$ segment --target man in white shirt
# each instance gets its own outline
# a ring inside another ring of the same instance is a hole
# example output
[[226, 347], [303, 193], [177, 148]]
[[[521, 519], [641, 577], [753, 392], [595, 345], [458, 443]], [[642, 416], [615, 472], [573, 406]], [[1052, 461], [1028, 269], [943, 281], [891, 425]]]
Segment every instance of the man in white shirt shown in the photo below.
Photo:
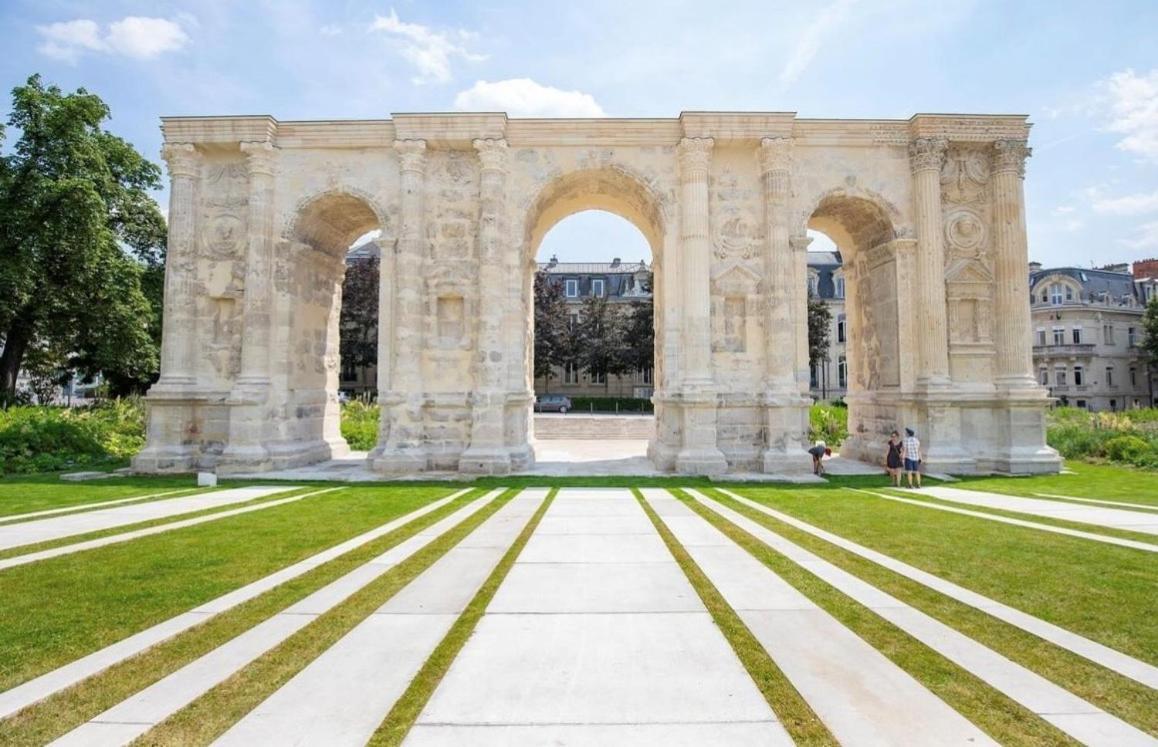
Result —
[[906, 436], [902, 444], [902, 455], [904, 462], [904, 471], [907, 476], [909, 488], [914, 488], [914, 475], [917, 489], [921, 487], [920, 460], [920, 442], [912, 428], [905, 428]]

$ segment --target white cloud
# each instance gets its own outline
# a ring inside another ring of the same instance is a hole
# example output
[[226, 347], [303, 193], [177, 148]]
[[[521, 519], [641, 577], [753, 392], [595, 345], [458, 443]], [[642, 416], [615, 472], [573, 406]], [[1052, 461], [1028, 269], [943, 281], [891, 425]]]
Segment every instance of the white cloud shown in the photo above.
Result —
[[779, 75], [779, 80], [782, 85], [789, 85], [799, 77], [811, 63], [829, 35], [836, 28], [844, 23], [857, 0], [837, 0], [822, 10], [819, 14], [798, 36], [789, 58]]
[[107, 30], [102, 33], [99, 23], [88, 19], [79, 19], [36, 27], [44, 41], [38, 49], [41, 53], [53, 58], [74, 62], [85, 52], [94, 52], [121, 55], [137, 59], [150, 59], [166, 52], [179, 50], [189, 42], [189, 38], [178, 22], [160, 18], [129, 16], [109, 24]]
[[1109, 105], [1110, 118], [1106, 129], [1125, 135], [1116, 145], [1123, 151], [1137, 154], [1158, 163], [1158, 68], [1141, 75], [1136, 74], [1132, 68], [1112, 74], [1101, 84]]
[[1158, 248], [1158, 221], [1152, 221], [1139, 226], [1135, 237], [1131, 239], [1120, 239], [1119, 243], [1129, 248], [1136, 250], [1144, 250]]
[[1139, 215], [1158, 211], [1158, 191], [1150, 193], [1141, 193], [1110, 198], [1101, 196], [1095, 191], [1092, 206], [1095, 212], [1103, 214], [1126, 216]]
[[605, 112], [592, 95], [578, 91], [567, 91], [540, 84], [528, 78], [520, 78], [492, 82], [478, 81], [472, 87], [457, 94], [454, 101], [454, 108], [461, 111], [503, 111], [515, 117], [606, 117]]
[[454, 33], [456, 40], [446, 33], [434, 31], [421, 24], [402, 22], [399, 18], [392, 8], [389, 16], [376, 16], [369, 28], [371, 32], [379, 31], [387, 33], [401, 42], [400, 54], [418, 69], [419, 74], [411, 80], [416, 84], [431, 82], [448, 82], [452, 76], [452, 57], [470, 61], [483, 61], [487, 56], [470, 52], [462, 43], [476, 38], [475, 34], [460, 30]]

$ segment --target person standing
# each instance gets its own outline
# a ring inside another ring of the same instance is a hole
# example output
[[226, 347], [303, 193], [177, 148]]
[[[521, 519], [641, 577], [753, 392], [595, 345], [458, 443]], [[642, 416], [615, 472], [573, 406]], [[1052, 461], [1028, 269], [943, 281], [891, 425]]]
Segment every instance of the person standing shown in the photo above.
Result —
[[894, 430], [891, 435], [887, 445], [886, 464], [886, 468], [894, 487], [900, 487], [902, 460], [902, 443], [898, 432]]
[[904, 469], [907, 476], [909, 488], [913, 488], [915, 476], [916, 487], [920, 489], [921, 485], [920, 462], [921, 464], [920, 443], [913, 428], [905, 428], [906, 436], [902, 444], [902, 453]]

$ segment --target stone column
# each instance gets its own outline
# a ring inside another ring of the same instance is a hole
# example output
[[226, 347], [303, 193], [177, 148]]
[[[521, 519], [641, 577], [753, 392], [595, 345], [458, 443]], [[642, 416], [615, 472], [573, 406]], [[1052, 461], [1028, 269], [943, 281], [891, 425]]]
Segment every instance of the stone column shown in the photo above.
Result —
[[1024, 141], [995, 141], [991, 187], [993, 209], [995, 297], [993, 320], [996, 352], [995, 382], [1002, 388], [1028, 388], [1038, 386], [1032, 371], [1030, 343], [1031, 337], [1030, 298], [1027, 277], [1028, 257], [1024, 211], [1023, 181], [1026, 158], [1032, 153]]
[[774, 473], [794, 472], [810, 469], [810, 458], [804, 449], [802, 423], [807, 416], [806, 401], [801, 397], [797, 383], [798, 351], [797, 339], [800, 325], [807, 325], [806, 309], [802, 307], [797, 280], [796, 243], [790, 237], [790, 191], [792, 142], [790, 138], [764, 138], [756, 151], [763, 187], [765, 245], [763, 253], [764, 282], [762, 292], [764, 301], [765, 361], [763, 404], [765, 408], [765, 445], [762, 455], [763, 471]]
[[200, 178], [201, 157], [193, 143], [166, 143], [161, 150], [171, 177], [170, 205], [169, 209], [160, 377], [155, 389], [178, 389], [194, 385], [196, 381], [196, 300], [193, 287], [196, 281], [196, 257], [195, 234], [197, 185]]
[[270, 393], [271, 295], [273, 267], [273, 205], [274, 173], [277, 150], [269, 140], [240, 143], [240, 150], [246, 154], [248, 171], [247, 222], [248, 233], [243, 304], [243, 328], [240, 372], [230, 396], [229, 441], [222, 453], [219, 471], [223, 473], [257, 471], [269, 468], [269, 455], [265, 442], [267, 415], [262, 409]]
[[479, 139], [472, 141], [481, 162], [479, 202], [478, 257], [479, 317], [474, 369], [476, 390], [472, 393], [472, 415], [470, 443], [459, 460], [459, 470], [463, 472], [489, 474], [508, 474], [511, 467], [510, 455], [504, 445], [504, 407], [506, 398], [504, 384], [507, 362], [507, 354], [503, 324], [507, 298], [500, 291], [509, 285], [505, 265], [503, 219], [505, 211], [505, 191], [508, 146], [504, 139]]
[[424, 193], [425, 187], [426, 145], [425, 140], [399, 140], [394, 145], [400, 161], [400, 221], [395, 262], [394, 349], [392, 359], [392, 388], [378, 397], [383, 408], [378, 446], [369, 457], [374, 470], [397, 474], [423, 471], [426, 466], [422, 445], [422, 429], [421, 338], [423, 326], [423, 307], [424, 279], [422, 271], [425, 251]]
[[918, 383], [923, 388], [937, 388], [949, 385], [946, 304], [944, 273], [944, 251], [942, 235], [942, 210], [940, 172], [947, 148], [947, 141], [942, 138], [919, 138], [910, 143], [909, 149], [918, 242], [917, 275], [918, 312], [922, 320], [922, 328], [918, 336], [919, 358]]
[[716, 397], [711, 363], [710, 314], [710, 275], [711, 269], [709, 177], [711, 154], [714, 142], [711, 138], [682, 138], [678, 148], [681, 188], [681, 245], [680, 250], [682, 311], [683, 373], [680, 400], [683, 411], [683, 444], [676, 460], [677, 471], [688, 474], [714, 474], [726, 471], [727, 465], [716, 439]]
[[[806, 235], [796, 235], [789, 240], [792, 253], [791, 263], [793, 270], [791, 292], [793, 300], [792, 305], [792, 320], [794, 333], [797, 389], [800, 395], [810, 404], [811, 398], [808, 331], [808, 283], [807, 252], [813, 238]], [[804, 431], [808, 431], [807, 413], [805, 413]]]

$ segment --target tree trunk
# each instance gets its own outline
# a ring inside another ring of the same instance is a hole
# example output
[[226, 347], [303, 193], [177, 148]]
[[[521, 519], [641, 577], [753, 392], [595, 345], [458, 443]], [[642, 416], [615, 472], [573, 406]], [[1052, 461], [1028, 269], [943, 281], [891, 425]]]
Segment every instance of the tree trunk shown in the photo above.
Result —
[[15, 398], [17, 378], [21, 368], [24, 357], [31, 339], [31, 326], [22, 316], [18, 316], [13, 321], [5, 336], [5, 342], [3, 351], [0, 355], [0, 399], [10, 401]]

